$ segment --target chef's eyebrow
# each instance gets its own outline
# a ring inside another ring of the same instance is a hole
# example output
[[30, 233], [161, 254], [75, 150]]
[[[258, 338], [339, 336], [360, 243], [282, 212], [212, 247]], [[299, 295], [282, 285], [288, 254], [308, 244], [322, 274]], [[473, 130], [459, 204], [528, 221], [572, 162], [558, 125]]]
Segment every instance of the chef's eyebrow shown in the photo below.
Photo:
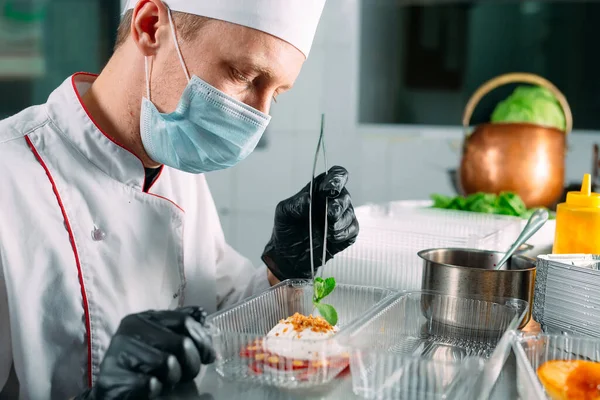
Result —
[[[258, 64], [250, 61], [246, 63], [246, 67], [259, 75], [263, 76], [270, 80], [275, 80], [276, 76], [275, 72], [268, 66]], [[287, 84], [279, 87], [280, 90], [285, 91], [291, 89], [293, 85]]]

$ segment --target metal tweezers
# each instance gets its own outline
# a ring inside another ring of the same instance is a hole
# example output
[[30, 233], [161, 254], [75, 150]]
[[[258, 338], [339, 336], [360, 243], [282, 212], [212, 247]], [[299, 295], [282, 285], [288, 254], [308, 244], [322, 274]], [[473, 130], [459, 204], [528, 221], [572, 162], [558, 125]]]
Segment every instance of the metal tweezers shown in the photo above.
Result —
[[[321, 122], [320, 134], [318, 143], [314, 158], [311, 183], [310, 186], [309, 220], [309, 240], [311, 264], [311, 275], [314, 281], [315, 275], [314, 254], [313, 231], [312, 214], [313, 216], [313, 203], [314, 185], [316, 170], [319, 154], [322, 149], [326, 175], [328, 172], [328, 167], [324, 137], [324, 121], [325, 117], [322, 113]], [[323, 254], [321, 262], [322, 268], [326, 262], [327, 243], [328, 221], [327, 215], [328, 213], [328, 208], [327, 199], [326, 197], [325, 206], [325, 212]], [[321, 267], [320, 273], [322, 276], [323, 270]]]

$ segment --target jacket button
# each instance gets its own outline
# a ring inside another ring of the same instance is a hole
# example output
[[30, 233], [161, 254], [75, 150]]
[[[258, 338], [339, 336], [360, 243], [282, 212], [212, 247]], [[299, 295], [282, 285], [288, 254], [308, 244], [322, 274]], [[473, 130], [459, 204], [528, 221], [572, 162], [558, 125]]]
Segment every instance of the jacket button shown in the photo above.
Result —
[[92, 240], [97, 241], [101, 241], [106, 237], [106, 233], [104, 232], [100, 229], [95, 226], [91, 233], [92, 239]]

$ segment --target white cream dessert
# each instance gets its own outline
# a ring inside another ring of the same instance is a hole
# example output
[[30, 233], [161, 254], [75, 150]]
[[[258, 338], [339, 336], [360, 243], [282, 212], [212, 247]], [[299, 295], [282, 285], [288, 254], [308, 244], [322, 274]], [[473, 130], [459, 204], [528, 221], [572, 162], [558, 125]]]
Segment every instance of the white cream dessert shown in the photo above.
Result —
[[[279, 322], [267, 335], [267, 339], [265, 343], [267, 351], [287, 358], [301, 360], [308, 360], [317, 358], [323, 356], [318, 353], [325, 351], [329, 354], [332, 349], [332, 344], [327, 344], [327, 350], [321, 340], [331, 337], [339, 331], [339, 327], [330, 325], [326, 320], [321, 317], [305, 316], [296, 312], [293, 316]], [[286, 340], [268, 340], [272, 338], [288, 339]]]

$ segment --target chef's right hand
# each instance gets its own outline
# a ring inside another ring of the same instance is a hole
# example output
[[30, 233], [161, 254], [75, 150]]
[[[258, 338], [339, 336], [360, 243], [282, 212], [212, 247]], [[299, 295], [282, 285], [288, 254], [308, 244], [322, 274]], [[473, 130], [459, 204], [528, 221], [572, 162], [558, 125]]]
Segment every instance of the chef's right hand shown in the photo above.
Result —
[[102, 362], [95, 386], [74, 399], [79, 400], [146, 399], [168, 394], [175, 385], [193, 380], [199, 373], [202, 364], [209, 364], [215, 361], [215, 352], [212, 346], [212, 341], [205, 327], [206, 312], [200, 307], [188, 307], [172, 311], [149, 311], [125, 317], [113, 337]]

